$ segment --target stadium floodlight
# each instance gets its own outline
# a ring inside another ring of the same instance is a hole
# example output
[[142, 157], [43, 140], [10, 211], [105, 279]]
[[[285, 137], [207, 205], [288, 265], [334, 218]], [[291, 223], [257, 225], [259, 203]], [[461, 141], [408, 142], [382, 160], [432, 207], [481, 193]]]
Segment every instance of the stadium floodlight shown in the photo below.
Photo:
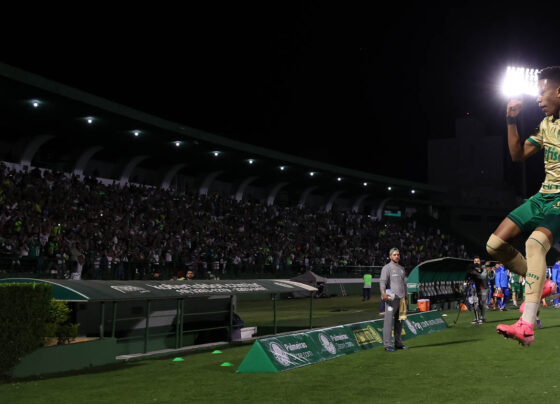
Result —
[[178, 147], [182, 144], [181, 143], [180, 141], [176, 141], [174, 142], [176, 147]]
[[37, 101], [34, 101], [32, 104], [34, 108], [38, 108], [39, 104]]
[[140, 131], [136, 130], [133, 132], [133, 133], [135, 137], [138, 137], [140, 135]]
[[282, 171], [283, 171], [287, 168], [285, 166], [281, 166], [278, 168]]
[[391, 191], [392, 189], [391, 185], [390, 187], [389, 185], [387, 188], [388, 191]]
[[309, 174], [312, 178], [316, 173], [314, 172], [309, 172]]
[[247, 160], [250, 165], [251, 165], [256, 161], [253, 159], [249, 159]]
[[369, 184], [367, 182], [363, 182], [363, 186], [365, 187]]
[[415, 194], [417, 192], [413, 189], [409, 192], [411, 192], [411, 194]]
[[340, 178], [339, 176], [337, 179], [338, 182], [341, 182], [342, 180], [341, 176]]
[[525, 95], [536, 96], [538, 95], [538, 70], [529, 68], [508, 66], [504, 78], [502, 85], [502, 93], [508, 97], [512, 97]]
[[213, 151], [212, 153], [214, 157], [218, 157], [220, 155], [220, 151]]

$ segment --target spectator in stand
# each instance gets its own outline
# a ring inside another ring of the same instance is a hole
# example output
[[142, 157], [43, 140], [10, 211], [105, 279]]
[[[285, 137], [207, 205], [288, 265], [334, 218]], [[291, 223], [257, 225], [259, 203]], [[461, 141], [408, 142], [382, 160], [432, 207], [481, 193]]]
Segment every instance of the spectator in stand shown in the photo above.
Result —
[[69, 276], [75, 265], [79, 254], [85, 255], [82, 277], [113, 278], [151, 277], [152, 272], [171, 272], [188, 263], [193, 270], [202, 270], [203, 277], [220, 275], [226, 272], [248, 271], [272, 273], [278, 270], [299, 271], [307, 268], [327, 272], [338, 266], [368, 266], [385, 264], [384, 252], [394, 245], [398, 245], [403, 253], [401, 264], [412, 267], [422, 260], [444, 256], [467, 257], [464, 245], [436, 227], [437, 223], [423, 227], [412, 220], [397, 222], [376, 221], [355, 212], [315, 211], [306, 208], [270, 206], [213, 195], [181, 194], [151, 187], [104, 185], [89, 176], [83, 180], [71, 175], [35, 169], [28, 172], [18, 172], [2, 165], [0, 169], [0, 226], [2, 230], [0, 248], [11, 262], [37, 261], [36, 271], [43, 272], [52, 269], [61, 276]]
[[96, 279], [99, 280], [104, 279], [105, 275], [106, 277], [108, 273], [109, 263], [109, 261], [105, 251], [104, 250], [102, 254], [99, 258], [99, 262], [97, 268], [96, 275]]

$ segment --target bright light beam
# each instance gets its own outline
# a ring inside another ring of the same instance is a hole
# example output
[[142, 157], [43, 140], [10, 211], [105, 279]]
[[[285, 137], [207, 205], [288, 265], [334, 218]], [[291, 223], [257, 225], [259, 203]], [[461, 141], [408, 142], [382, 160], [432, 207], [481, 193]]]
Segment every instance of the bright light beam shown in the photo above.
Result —
[[508, 66], [504, 78], [502, 85], [502, 93], [509, 98], [524, 95], [537, 96], [538, 94], [538, 70], [521, 67]]

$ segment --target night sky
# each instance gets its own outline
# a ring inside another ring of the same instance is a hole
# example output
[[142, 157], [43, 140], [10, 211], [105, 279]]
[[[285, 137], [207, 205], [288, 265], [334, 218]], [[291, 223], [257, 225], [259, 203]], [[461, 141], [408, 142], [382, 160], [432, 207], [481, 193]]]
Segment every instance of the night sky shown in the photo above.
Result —
[[469, 116], [487, 123], [488, 134], [503, 134], [505, 143], [505, 101], [497, 91], [501, 75], [508, 64], [539, 68], [560, 63], [557, 47], [559, 32], [555, 18], [540, 7], [506, 9], [502, 6], [449, 8], [403, 7], [383, 11], [377, 7], [325, 6], [317, 2], [313, 5], [220, 6], [216, 4], [197, 9], [175, 10], [170, 9], [102, 12], [74, 18], [53, 18], [20, 37], [19, 44], [4, 50], [3, 62], [97, 95], [183, 124], [250, 143], [317, 160], [382, 175], [420, 181], [427, 181], [427, 139], [453, 136], [456, 117]]

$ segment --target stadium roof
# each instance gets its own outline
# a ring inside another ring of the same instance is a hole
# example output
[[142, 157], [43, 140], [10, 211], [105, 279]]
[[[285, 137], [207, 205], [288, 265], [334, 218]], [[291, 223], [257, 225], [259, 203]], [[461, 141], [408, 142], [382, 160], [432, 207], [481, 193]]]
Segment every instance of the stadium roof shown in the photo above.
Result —
[[238, 280], [216, 281], [117, 281], [77, 280], [55, 280], [24, 278], [9, 278], [0, 280], [0, 283], [39, 283], [52, 285], [52, 298], [59, 300], [79, 302], [104, 301], [142, 300], [168, 299], [248, 294], [273, 294], [317, 291], [315, 287], [296, 282], [284, 280]]
[[0, 102], [3, 150], [0, 154], [0, 159], [18, 163], [21, 151], [32, 138], [43, 135], [51, 137], [35, 155], [32, 165], [71, 172], [79, 154], [96, 146], [95, 159], [125, 164], [135, 157], [142, 156], [140, 167], [156, 171], [175, 166], [186, 175], [199, 176], [203, 173], [221, 172], [220, 179], [234, 183], [244, 178], [255, 177], [254, 186], [264, 186], [284, 181], [301, 189], [317, 186], [319, 192], [331, 193], [338, 190], [353, 195], [368, 193], [378, 196], [409, 197], [414, 189], [419, 199], [430, 199], [431, 195], [446, 191], [439, 187], [382, 176], [311, 160], [244, 143], [163, 119], [53, 81], [8, 65], [0, 63]]

